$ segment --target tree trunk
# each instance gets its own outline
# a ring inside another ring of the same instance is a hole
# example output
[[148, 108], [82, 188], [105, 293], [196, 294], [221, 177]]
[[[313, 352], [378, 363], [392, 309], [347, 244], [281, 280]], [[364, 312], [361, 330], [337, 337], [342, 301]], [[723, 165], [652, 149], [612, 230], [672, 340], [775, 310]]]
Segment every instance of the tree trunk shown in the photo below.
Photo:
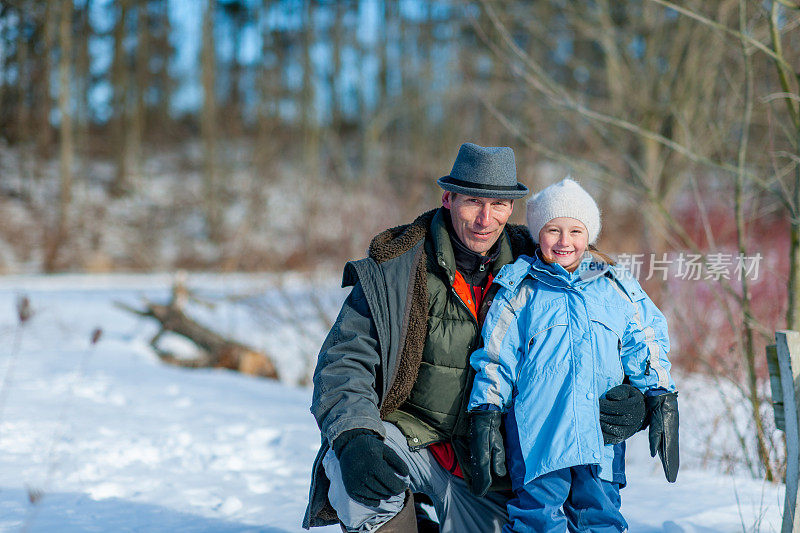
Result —
[[[740, 304], [743, 317], [742, 339], [741, 343], [747, 370], [750, 406], [754, 422], [758, 456], [765, 473], [766, 481], [773, 481], [775, 477], [771, 467], [761, 408], [761, 401], [759, 396], [751, 305], [751, 296], [747, 276], [742, 274]], [[734, 209], [737, 238], [737, 246], [740, 257], [747, 257], [746, 236], [746, 228], [744, 212], [744, 192], [749, 134], [752, 120], [753, 92], [752, 66], [746, 43], [741, 42], [742, 54], [744, 65], [744, 106], [740, 131], [738, 161], [738, 171], [735, 182], [734, 199]], [[747, 32], [746, 0], [739, 0], [739, 29], [742, 34]]]
[[[800, 331], [800, 180], [800, 165], [795, 161], [792, 194], [789, 199], [790, 223], [789, 275], [787, 285], [788, 300], [786, 320], [788, 329]], [[781, 86], [785, 95], [784, 100], [792, 126], [793, 142], [795, 149], [794, 157], [800, 157], [800, 106], [797, 102], [800, 98], [800, 90], [794, 91], [790, 81], [791, 77], [795, 76], [795, 83], [798, 83], [797, 74], [788, 71], [780, 61], [785, 59], [781, 39], [779, 18], [782, 14], [779, 2], [773, 1], [771, 5], [771, 16], [769, 17], [772, 48], [775, 54], [775, 65]]]
[[169, 72], [169, 65], [173, 52], [170, 42], [171, 28], [169, 17], [169, 2], [161, 2], [156, 29], [157, 34], [153, 40], [153, 51], [159, 62], [159, 70], [155, 73], [159, 93], [159, 97], [155, 106], [157, 112], [155, 118], [156, 125], [150, 129], [151, 133], [157, 130], [160, 135], [166, 135], [171, 124], [170, 113], [170, 106], [172, 95], [173, 82]]
[[[149, 303], [146, 311], [138, 314], [154, 318], [162, 325], [162, 332], [153, 339], [153, 344], [160, 358], [165, 362], [178, 366], [226, 368], [247, 374], [279, 379], [277, 370], [270, 358], [261, 352], [245, 345], [225, 338], [191, 319], [180, 309], [172, 305], [165, 306]], [[187, 360], [178, 358], [169, 353], [157, 348], [157, 340], [164, 331], [174, 332], [192, 341], [207, 353], [199, 359]]]
[[[793, 215], [790, 224], [790, 252], [789, 273], [787, 290], [788, 294], [787, 319], [787, 329], [800, 331], [800, 312], [797, 308], [800, 304], [800, 218], [798, 214], [800, 210], [800, 166], [796, 166], [794, 173]], [[797, 139], [797, 153], [800, 157], [800, 129], [796, 131]]]
[[314, 41], [313, 0], [303, 0], [303, 24], [301, 29], [302, 49], [302, 60], [303, 82], [301, 93], [301, 127], [303, 139], [304, 157], [307, 167], [307, 171], [310, 176], [317, 176], [319, 171], [318, 151], [319, 140], [314, 93], [314, 75], [311, 57], [311, 48]]
[[50, 89], [53, 66], [53, 51], [55, 44], [58, 22], [57, 17], [60, 11], [59, 7], [62, 2], [55, 0], [49, 0], [46, 5], [43, 31], [44, 35], [44, 48], [42, 52], [43, 59], [39, 101], [36, 107], [38, 114], [38, 131], [37, 142], [39, 154], [47, 154], [53, 143], [53, 131], [50, 121], [50, 113], [52, 109], [52, 102]]
[[343, 24], [343, 17], [346, 7], [343, 3], [339, 2], [332, 7], [334, 11], [334, 20], [332, 32], [332, 45], [331, 49], [332, 57], [332, 65], [330, 77], [330, 84], [331, 98], [330, 102], [331, 114], [331, 124], [335, 134], [341, 130], [343, 124], [342, 107], [341, 80], [341, 69], [342, 39], [344, 31]]
[[29, 195], [33, 188], [30, 171], [29, 173], [31, 153], [29, 142], [31, 138], [31, 114], [32, 92], [33, 88], [31, 78], [33, 70], [30, 58], [30, 41], [27, 29], [27, 24], [35, 24], [35, 21], [29, 19], [27, 3], [23, 3], [20, 13], [20, 24], [17, 41], [17, 59], [19, 74], [17, 81], [17, 113], [15, 118], [17, 126], [17, 137], [19, 142], [18, 172], [20, 177], [23, 194]]
[[205, 211], [207, 230], [210, 240], [217, 243], [222, 241], [222, 216], [218, 180], [219, 170], [217, 148], [216, 72], [216, 50], [214, 32], [214, 0], [207, 0], [204, 7], [202, 37], [201, 60], [203, 95], [203, 104], [201, 120], [201, 131], [204, 147], [204, 167]]
[[130, 174], [134, 180], [141, 178], [142, 158], [142, 146], [146, 124], [146, 109], [144, 97], [149, 87], [150, 75], [148, 64], [150, 57], [150, 37], [149, 18], [147, 14], [148, 7], [146, 2], [140, 2], [136, 9], [137, 15], [137, 45], [135, 63], [134, 103], [131, 116], [131, 123], [129, 131], [129, 162]]
[[116, 197], [123, 196], [130, 191], [128, 161], [128, 123], [129, 107], [128, 102], [129, 86], [127, 63], [127, 52], [124, 45], [126, 34], [126, 21], [130, 0], [119, 0], [118, 17], [113, 32], [114, 38], [113, 62], [111, 67], [113, 98], [113, 115], [112, 136], [113, 148], [116, 158], [116, 167], [114, 180], [111, 185], [110, 193]]
[[77, 53], [75, 69], [76, 121], [75, 128], [76, 146], [78, 153], [84, 153], [89, 144], [90, 110], [89, 98], [91, 86], [89, 43], [92, 33], [92, 29], [89, 16], [92, 5], [91, 0], [86, 0], [85, 4], [78, 13], [79, 23], [78, 42], [76, 46]]
[[389, 37], [390, 15], [389, 8], [386, 1], [382, 5], [381, 17], [382, 31], [379, 38], [378, 49], [378, 59], [379, 63], [378, 76], [377, 107], [380, 108], [388, 101], [388, 88], [387, 79], [389, 68], [388, 47]]
[[[254, 165], [257, 173], [267, 182], [275, 175], [271, 168], [273, 151], [265, 148], [275, 144], [274, 132], [277, 120], [277, 109], [280, 99], [281, 77], [283, 61], [283, 43], [282, 36], [277, 29], [270, 27], [268, 22], [261, 22], [260, 26], [263, 33], [261, 54], [264, 58], [272, 55], [274, 59], [269, 66], [264, 61], [258, 72], [259, 107], [256, 142], [259, 149], [254, 151]], [[272, 4], [271, 0], [264, 0], [261, 7], [263, 13], [268, 13]]]
[[68, 237], [69, 217], [69, 212], [71, 204], [72, 185], [73, 142], [71, 96], [70, 86], [71, 80], [70, 72], [72, 49], [72, 5], [68, 3], [62, 3], [60, 10], [59, 35], [60, 59], [59, 64], [59, 88], [58, 103], [60, 118], [60, 188], [56, 227], [55, 231], [51, 236], [52, 240], [46, 253], [44, 267], [46, 271], [53, 272], [57, 267], [58, 254]]
[[226, 122], [223, 127], [229, 137], [236, 138], [240, 136], [244, 130], [244, 123], [242, 99], [242, 78], [244, 69], [239, 59], [244, 31], [243, 26], [247, 16], [244, 5], [232, 5], [230, 17], [233, 27], [233, 34], [231, 38], [233, 49], [229, 73], [230, 81], [230, 91], [228, 99], [228, 108], [225, 114]]
[[[206, 367], [226, 368], [250, 374], [279, 380], [278, 372], [271, 358], [262, 352], [238, 342], [226, 338], [189, 317], [184, 311], [185, 303], [192, 295], [183, 282], [179, 280], [173, 285], [171, 301], [166, 305], [162, 305], [146, 302], [144, 310], [135, 309], [125, 304], [117, 302], [117, 306], [132, 313], [157, 320], [161, 329], [151, 341], [151, 345], [162, 360], [167, 363], [178, 366], [197, 368]], [[157, 343], [165, 332], [172, 332], [187, 338], [203, 350], [204, 355], [194, 359], [181, 359], [161, 349]]]
[[[12, 65], [12, 61], [6, 57], [7, 49], [11, 47], [4, 44], [0, 46], [0, 67], [4, 71]], [[8, 85], [4, 80], [0, 80], [0, 114], [3, 116], [7, 115], [4, 110]], [[11, 25], [6, 23], [1, 25], [0, 26], [0, 43], [6, 43], [12, 40], [6, 34]], [[17, 31], [19, 32], [23, 24], [21, 15], [17, 20]], [[17, 64], [17, 75], [20, 76], [20, 68]], [[2, 10], [0, 10], [0, 18], [2, 18]]]

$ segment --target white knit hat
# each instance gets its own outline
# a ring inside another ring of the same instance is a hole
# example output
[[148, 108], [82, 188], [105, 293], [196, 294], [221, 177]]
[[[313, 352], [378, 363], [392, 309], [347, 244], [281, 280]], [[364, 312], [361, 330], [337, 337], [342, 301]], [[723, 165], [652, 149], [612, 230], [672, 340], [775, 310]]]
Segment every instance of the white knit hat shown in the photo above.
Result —
[[552, 219], [560, 217], [570, 217], [578, 220], [583, 223], [588, 231], [588, 243], [593, 244], [596, 240], [601, 228], [600, 211], [594, 200], [578, 183], [568, 176], [560, 182], [551, 185], [530, 197], [526, 203], [527, 213], [527, 224], [534, 242], [538, 243], [540, 230]]

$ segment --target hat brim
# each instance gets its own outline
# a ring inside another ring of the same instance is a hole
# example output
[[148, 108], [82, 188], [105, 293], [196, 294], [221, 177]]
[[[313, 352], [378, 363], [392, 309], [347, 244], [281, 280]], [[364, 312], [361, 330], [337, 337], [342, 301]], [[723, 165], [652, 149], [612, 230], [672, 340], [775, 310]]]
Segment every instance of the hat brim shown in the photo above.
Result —
[[437, 181], [438, 185], [444, 190], [476, 197], [506, 199], [517, 199], [522, 198], [529, 193], [529, 189], [521, 183], [517, 183], [515, 187], [502, 188], [486, 186], [469, 186], [453, 183], [454, 179], [450, 175], [439, 178]]

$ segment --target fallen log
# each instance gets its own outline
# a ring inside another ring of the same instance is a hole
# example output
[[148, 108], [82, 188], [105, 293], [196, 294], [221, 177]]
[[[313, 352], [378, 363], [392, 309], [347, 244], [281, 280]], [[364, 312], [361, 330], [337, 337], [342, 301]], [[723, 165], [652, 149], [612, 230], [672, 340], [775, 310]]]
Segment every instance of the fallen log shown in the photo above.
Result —
[[[153, 338], [150, 343], [161, 360], [171, 365], [194, 368], [223, 368], [235, 370], [247, 374], [279, 380], [277, 369], [269, 356], [244, 344], [228, 339], [195, 321], [182, 310], [189, 293], [182, 282], [178, 281], [173, 288], [172, 298], [167, 305], [145, 301], [143, 309], [137, 309], [120, 302], [116, 302], [117, 306], [125, 310], [143, 317], [152, 318], [159, 322], [160, 330]], [[193, 359], [180, 358], [158, 347], [158, 340], [167, 332], [178, 334], [191, 341], [202, 350], [203, 355]]]

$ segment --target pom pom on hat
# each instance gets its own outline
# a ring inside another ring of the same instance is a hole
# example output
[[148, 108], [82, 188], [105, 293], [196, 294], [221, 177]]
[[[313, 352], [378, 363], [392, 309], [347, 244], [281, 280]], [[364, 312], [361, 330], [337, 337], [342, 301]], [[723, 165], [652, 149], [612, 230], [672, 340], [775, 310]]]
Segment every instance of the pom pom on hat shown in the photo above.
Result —
[[601, 228], [600, 211], [592, 197], [575, 181], [568, 176], [561, 181], [551, 185], [530, 197], [526, 204], [527, 214], [526, 212], [527, 224], [534, 242], [539, 243], [539, 232], [550, 220], [560, 217], [570, 217], [578, 220], [584, 224], [588, 232], [588, 243], [592, 244], [596, 241]]

